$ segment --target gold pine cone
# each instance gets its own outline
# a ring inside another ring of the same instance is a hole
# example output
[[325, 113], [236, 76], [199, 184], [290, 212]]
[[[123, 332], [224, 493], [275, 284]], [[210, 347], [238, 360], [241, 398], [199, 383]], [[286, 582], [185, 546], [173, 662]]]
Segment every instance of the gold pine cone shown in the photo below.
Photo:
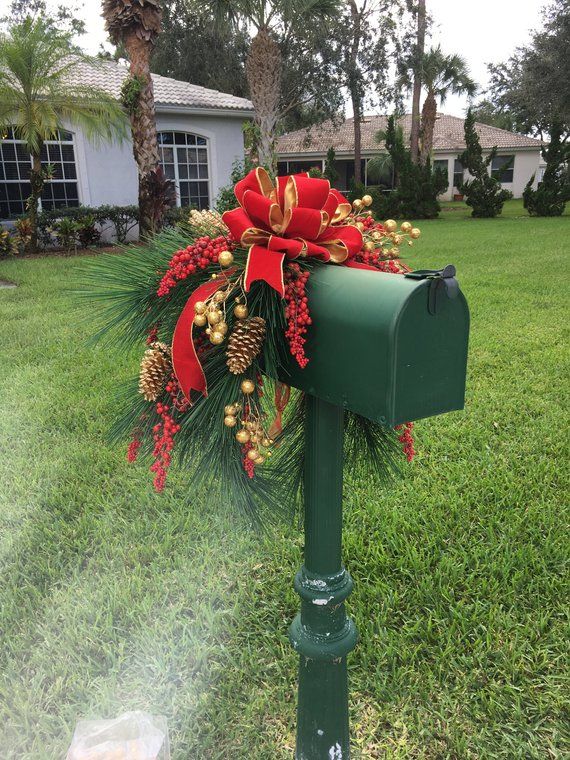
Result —
[[227, 357], [227, 365], [230, 372], [237, 375], [242, 373], [250, 366], [261, 351], [266, 331], [266, 323], [264, 319], [260, 317], [254, 317], [249, 319], [243, 320], [237, 323], [228, 340]]
[[152, 343], [148, 349], [146, 350], [141, 362], [139, 380], [139, 391], [147, 401], [155, 401], [158, 397], [172, 371], [171, 356], [170, 348], [166, 344], [157, 341]]

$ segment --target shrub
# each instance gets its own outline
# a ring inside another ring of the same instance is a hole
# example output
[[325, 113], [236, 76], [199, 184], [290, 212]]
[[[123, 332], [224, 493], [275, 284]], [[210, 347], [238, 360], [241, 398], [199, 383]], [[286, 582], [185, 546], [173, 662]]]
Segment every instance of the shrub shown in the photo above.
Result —
[[14, 236], [11, 232], [0, 225], [0, 257], [5, 257], [13, 255], [18, 252], [18, 247]]
[[64, 217], [61, 219], [56, 221], [53, 228], [57, 242], [65, 251], [70, 251], [72, 247], [77, 249], [79, 223], [70, 217]]
[[541, 147], [541, 154], [546, 162], [546, 169], [542, 180], [535, 191], [532, 186], [535, 178], [534, 173], [527, 184], [523, 193], [524, 206], [531, 216], [560, 216], [564, 211], [566, 202], [570, 199], [570, 183], [566, 167], [566, 163], [570, 157], [570, 149], [562, 140], [562, 124], [554, 123], [550, 130], [550, 145]]
[[214, 208], [221, 214], [236, 207], [237, 203], [234, 191], [235, 184], [243, 178], [254, 166], [253, 162], [246, 156], [242, 161], [238, 160], [233, 162], [230, 180], [230, 184], [221, 189], [215, 201]]
[[458, 189], [465, 196], [465, 200], [468, 206], [472, 207], [472, 216], [479, 218], [492, 218], [501, 213], [505, 201], [512, 198], [512, 192], [503, 189], [497, 177], [489, 174], [488, 170], [497, 153], [497, 146], [493, 148], [487, 158], [483, 158], [481, 146], [475, 127], [475, 120], [470, 108], [464, 126], [466, 149], [459, 158], [462, 164], [469, 172], [472, 178], [463, 182]]
[[338, 180], [340, 175], [336, 167], [336, 154], [334, 149], [331, 145], [328, 150], [326, 156], [324, 167], [323, 176], [333, 185]]

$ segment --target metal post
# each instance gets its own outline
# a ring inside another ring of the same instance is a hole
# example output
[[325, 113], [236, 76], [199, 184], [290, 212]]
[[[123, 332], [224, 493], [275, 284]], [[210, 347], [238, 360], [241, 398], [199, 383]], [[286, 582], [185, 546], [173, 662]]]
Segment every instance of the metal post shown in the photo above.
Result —
[[346, 655], [356, 646], [357, 632], [353, 621], [346, 616], [344, 601], [351, 592], [353, 582], [341, 562], [343, 439], [344, 412], [342, 408], [307, 395], [307, 412], [305, 478], [305, 548], [304, 565], [295, 577], [295, 589], [302, 599], [301, 610], [290, 627], [289, 638], [294, 648], [300, 655], [296, 760], [347, 760], [349, 756], [348, 693]]

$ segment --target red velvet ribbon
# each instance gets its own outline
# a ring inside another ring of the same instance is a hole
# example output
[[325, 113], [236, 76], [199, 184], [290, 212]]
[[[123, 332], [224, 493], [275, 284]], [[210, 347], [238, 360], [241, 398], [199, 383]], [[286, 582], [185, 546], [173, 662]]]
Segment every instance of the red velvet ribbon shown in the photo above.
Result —
[[195, 304], [206, 299], [227, 282], [227, 276], [232, 274], [236, 269], [232, 269], [198, 287], [191, 295], [179, 317], [174, 331], [172, 345], [172, 358], [173, 370], [181, 390], [185, 397], [190, 401], [192, 389], [207, 396], [207, 383], [201, 363], [197, 355], [192, 333], [194, 328]]
[[263, 280], [284, 297], [283, 265], [285, 258], [294, 259], [300, 256], [315, 257], [326, 262], [345, 263], [362, 249], [362, 235], [356, 226], [341, 224], [351, 212], [351, 205], [327, 180], [309, 177], [307, 173], [278, 177], [275, 187], [264, 169], [258, 167], [236, 184], [235, 194], [240, 206], [224, 214], [223, 219], [235, 239], [249, 249], [245, 275], [244, 288], [248, 292], [253, 282]]

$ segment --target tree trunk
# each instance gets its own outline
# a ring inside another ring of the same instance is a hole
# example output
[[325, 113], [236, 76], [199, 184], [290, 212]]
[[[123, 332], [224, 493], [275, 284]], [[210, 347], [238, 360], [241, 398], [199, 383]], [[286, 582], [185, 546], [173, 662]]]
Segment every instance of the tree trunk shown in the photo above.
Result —
[[41, 153], [32, 154], [32, 167], [30, 174], [31, 193], [28, 202], [28, 218], [30, 225], [30, 240], [28, 248], [29, 252], [36, 253], [38, 249], [38, 208], [43, 189], [44, 182], [44, 178], [41, 165]]
[[156, 211], [153, 207], [153, 200], [150, 187], [159, 162], [153, 85], [150, 73], [150, 64], [151, 44], [132, 33], [125, 38], [125, 44], [130, 60], [130, 73], [143, 83], [137, 106], [130, 115], [134, 157], [138, 168], [139, 192], [139, 228], [141, 236], [154, 233], [162, 220], [157, 220]]
[[410, 140], [411, 159], [413, 163], [418, 163], [419, 153], [420, 109], [420, 102], [422, 82], [421, 75], [421, 61], [424, 54], [425, 42], [426, 20], [426, 4], [425, 0], [419, 0], [418, 5], [418, 13], [417, 36], [415, 56], [412, 109]]
[[437, 105], [434, 92], [430, 90], [423, 105], [421, 119], [421, 137], [420, 164], [425, 165], [432, 152], [433, 144], [433, 138], [437, 113]]
[[361, 126], [363, 106], [361, 90], [359, 86], [358, 56], [361, 40], [361, 36], [362, 18], [357, 6], [355, 0], [349, 0], [349, 2], [353, 31], [351, 46], [349, 57], [348, 88], [349, 89], [353, 111], [354, 155], [354, 182], [355, 186], [362, 182], [361, 167]]
[[252, 41], [250, 51], [246, 63], [246, 74], [251, 98], [255, 113], [254, 119], [259, 131], [258, 142], [258, 150], [259, 164], [276, 174], [277, 158], [275, 147], [276, 141], [276, 128], [278, 123], [282, 65], [281, 52], [278, 44], [271, 36], [266, 28], [260, 28]]

